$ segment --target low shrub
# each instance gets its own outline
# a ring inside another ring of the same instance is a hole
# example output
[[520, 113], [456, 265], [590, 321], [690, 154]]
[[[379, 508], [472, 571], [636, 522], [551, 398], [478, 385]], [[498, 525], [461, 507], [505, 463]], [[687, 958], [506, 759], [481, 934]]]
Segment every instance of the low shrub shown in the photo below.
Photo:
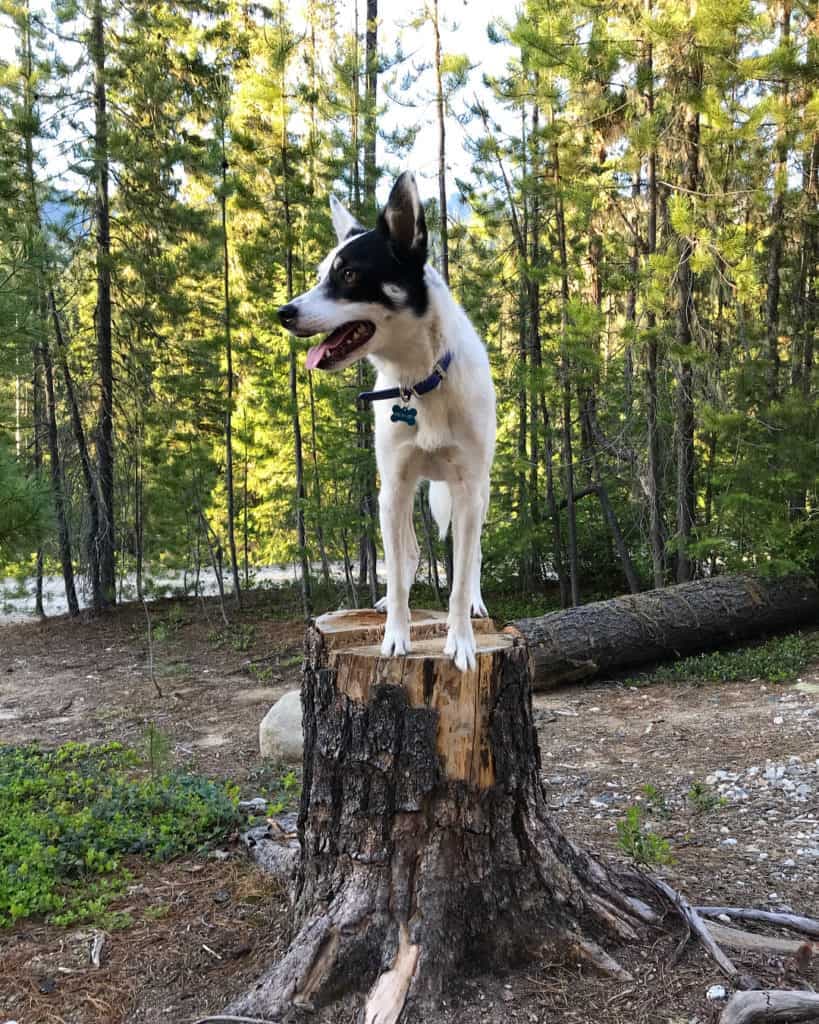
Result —
[[0, 922], [0, 927], [34, 915], [46, 915], [52, 922], [65, 924], [101, 915], [111, 900], [122, 894], [131, 877], [122, 860], [129, 854], [140, 854], [160, 861], [209, 846], [236, 828], [243, 819], [237, 809], [238, 788], [196, 775], [171, 771], [149, 777], [139, 774], [139, 756], [116, 742], [98, 746], [70, 742], [52, 751], [34, 745], [0, 746]]

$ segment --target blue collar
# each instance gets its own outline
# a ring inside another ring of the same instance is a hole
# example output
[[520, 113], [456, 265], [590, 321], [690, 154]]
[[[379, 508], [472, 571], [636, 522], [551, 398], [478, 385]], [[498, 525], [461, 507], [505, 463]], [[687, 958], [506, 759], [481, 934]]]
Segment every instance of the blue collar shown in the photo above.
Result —
[[357, 397], [360, 402], [369, 402], [400, 398], [407, 403], [413, 396], [420, 397], [436, 389], [445, 378], [449, 366], [453, 357], [451, 352], [447, 351], [443, 357], [435, 364], [432, 374], [408, 389], [403, 389], [398, 387], [361, 393]]

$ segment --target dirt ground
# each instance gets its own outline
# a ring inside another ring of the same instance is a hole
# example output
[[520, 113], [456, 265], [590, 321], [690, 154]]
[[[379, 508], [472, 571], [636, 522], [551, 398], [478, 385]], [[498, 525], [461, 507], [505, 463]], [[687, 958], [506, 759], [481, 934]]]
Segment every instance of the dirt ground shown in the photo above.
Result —
[[[669, 842], [674, 860], [662, 873], [694, 903], [740, 905], [819, 915], [819, 695], [760, 680], [725, 685], [638, 684], [622, 678], [536, 695], [535, 711], [550, 802], [567, 834], [607, 858], [623, 860], [615, 825], [630, 804], [643, 804], [649, 829]], [[274, 596], [260, 593], [226, 631], [215, 603], [164, 601], [151, 606], [153, 642], [149, 652], [144, 609], [127, 605], [99, 620], [0, 626], [0, 743], [121, 740], [139, 748], [150, 724], [170, 738], [176, 763], [241, 784], [246, 796], [263, 795], [272, 771], [260, 761], [257, 744], [258, 721], [279, 695], [298, 686], [303, 623], [279, 620]], [[118, 908], [129, 911], [133, 925], [107, 934], [100, 968], [88, 964], [94, 927], [62, 928], [29, 921], [0, 933], [0, 1024], [186, 1024], [218, 1010], [282, 952], [287, 940], [287, 895], [249, 864], [235, 841], [214, 855], [158, 865], [133, 862], [134, 884]], [[668, 965], [681, 933], [673, 926], [650, 936], [646, 946], [616, 951], [636, 979], [628, 985], [600, 978], [551, 957], [500, 978], [471, 975], [454, 986], [435, 1024], [540, 1024], [713, 1024], [724, 1003], [707, 999], [708, 988], [723, 981], [715, 965], [691, 942], [675, 966]], [[798, 975], [789, 959], [734, 951], [735, 963], [767, 986], [819, 983], [818, 955]], [[353, 1003], [336, 1013], [335, 1020], [353, 1021]], [[803, 677], [819, 680], [819, 665]]]

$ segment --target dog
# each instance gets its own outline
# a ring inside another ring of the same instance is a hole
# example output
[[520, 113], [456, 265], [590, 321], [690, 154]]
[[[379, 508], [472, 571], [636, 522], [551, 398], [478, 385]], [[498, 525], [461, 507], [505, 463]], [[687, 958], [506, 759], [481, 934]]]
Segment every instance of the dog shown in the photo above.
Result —
[[317, 285], [277, 310], [281, 324], [299, 338], [328, 333], [306, 356], [307, 369], [340, 371], [366, 356], [377, 369], [376, 390], [358, 397], [373, 404], [375, 419], [375, 450], [380, 479], [379, 509], [387, 572], [387, 592], [376, 608], [387, 613], [381, 653], [389, 658], [410, 652], [409, 593], [417, 570], [420, 554], [413, 526], [414, 493], [420, 480], [430, 480], [430, 508], [443, 538], [452, 519], [454, 552], [445, 651], [460, 671], [475, 668], [475, 644], [471, 617], [488, 615], [481, 594], [481, 531], [487, 512], [496, 427], [495, 396], [487, 352], [476, 331], [439, 274], [428, 263], [428, 236], [423, 208], [413, 174], [405, 172], [398, 177], [373, 230], [367, 230], [331, 195], [330, 203], [337, 244], [319, 266]]

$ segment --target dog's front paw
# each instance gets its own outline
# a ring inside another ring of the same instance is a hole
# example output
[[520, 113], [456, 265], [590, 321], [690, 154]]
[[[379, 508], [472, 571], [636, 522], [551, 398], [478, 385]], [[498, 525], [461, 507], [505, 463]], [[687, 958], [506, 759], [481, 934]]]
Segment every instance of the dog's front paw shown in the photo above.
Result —
[[374, 603], [374, 609], [375, 611], [382, 614], [386, 614], [387, 610], [387, 599], [386, 595]]
[[385, 630], [384, 636], [381, 647], [381, 655], [385, 657], [399, 656], [406, 655], [410, 650], [410, 638], [408, 626], [396, 626], [388, 621]]
[[451, 656], [456, 667], [462, 672], [468, 669], [474, 669], [476, 665], [476, 648], [473, 631], [469, 622], [466, 626], [450, 626], [444, 650], [444, 654]]

